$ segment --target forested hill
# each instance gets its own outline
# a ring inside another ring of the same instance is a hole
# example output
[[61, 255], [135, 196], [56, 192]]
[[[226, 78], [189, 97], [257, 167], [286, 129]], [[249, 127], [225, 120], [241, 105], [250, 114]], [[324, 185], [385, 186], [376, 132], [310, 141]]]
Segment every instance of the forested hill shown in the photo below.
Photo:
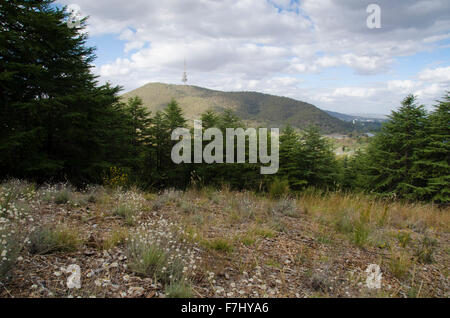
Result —
[[152, 112], [163, 109], [170, 102], [171, 98], [175, 98], [183, 110], [186, 117], [190, 119], [200, 118], [200, 114], [210, 109], [220, 112], [227, 108], [233, 109], [238, 116], [248, 122], [269, 127], [283, 127], [288, 124], [297, 128], [304, 128], [311, 124], [318, 126], [323, 133], [344, 133], [352, 130], [352, 124], [340, 120], [326, 113], [313, 105], [289, 98], [254, 92], [225, 92], [187, 85], [176, 85], [157, 83], [150, 83], [123, 95], [125, 98], [137, 96], [142, 98], [145, 106]]

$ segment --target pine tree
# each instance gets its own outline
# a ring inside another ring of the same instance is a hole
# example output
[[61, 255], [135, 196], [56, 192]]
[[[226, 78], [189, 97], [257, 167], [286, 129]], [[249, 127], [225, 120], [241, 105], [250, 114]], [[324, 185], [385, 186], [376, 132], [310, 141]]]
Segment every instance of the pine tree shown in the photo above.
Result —
[[335, 186], [337, 175], [337, 162], [336, 162], [332, 144], [320, 134], [319, 128], [311, 126], [306, 129], [305, 133], [302, 137], [302, 146], [297, 153], [299, 158], [299, 166], [303, 171], [304, 178], [307, 182], [308, 186], [312, 186], [320, 188], [331, 188]]
[[202, 114], [201, 117], [203, 129], [207, 130], [206, 129], [214, 127], [218, 127], [218, 126], [220, 119], [219, 115], [215, 113], [215, 112], [211, 110], [208, 110]]
[[416, 105], [416, 96], [410, 95], [403, 100], [402, 105], [397, 111], [393, 111], [388, 122], [383, 127], [381, 132], [373, 139], [368, 148], [367, 156], [368, 162], [367, 169], [367, 190], [384, 195], [397, 196], [409, 199], [420, 199], [425, 197], [429, 191], [425, 173], [417, 168], [416, 162], [419, 158], [419, 154], [418, 150], [424, 147], [426, 143], [426, 113], [422, 105]]
[[302, 146], [300, 142], [300, 136], [296, 133], [292, 127], [288, 125], [282, 132], [280, 139], [280, 150], [279, 154], [280, 158], [280, 165], [279, 172], [280, 176], [286, 178], [289, 182], [290, 188], [295, 190], [300, 189], [306, 185], [307, 181], [303, 179], [303, 172], [298, 164], [299, 160], [299, 155], [301, 151]]
[[450, 96], [448, 92], [435, 108], [434, 112], [429, 115], [428, 120], [428, 124], [426, 128], [427, 138], [427, 145], [423, 148], [419, 148], [419, 160], [416, 162], [417, 170], [422, 172], [427, 180], [427, 199], [437, 202], [446, 203], [450, 203], [450, 167], [449, 163], [450, 157]]
[[65, 10], [56, 8], [51, 0], [37, 1], [15, 0], [2, 2], [0, 9], [1, 22], [0, 27], [0, 149], [0, 177], [11, 176], [42, 181], [52, 178], [56, 180], [68, 179], [76, 183], [100, 181], [102, 169], [123, 159], [123, 151], [116, 154], [117, 161], [107, 157], [110, 146], [109, 138], [120, 139], [121, 130], [115, 130], [105, 124], [120, 117], [121, 109], [117, 107], [119, 87], [97, 86], [96, 78], [91, 72], [91, 63], [95, 58], [94, 49], [86, 46], [86, 33], [80, 32], [85, 26], [85, 18], [79, 27], [69, 28], [67, 24], [68, 14]]
[[182, 109], [179, 106], [176, 100], [172, 99], [170, 103], [167, 106], [164, 111], [164, 115], [167, 122], [168, 128], [171, 133], [174, 129], [178, 128], [182, 128], [186, 126], [186, 120], [184, 117]]
[[123, 119], [128, 120], [127, 125], [129, 129], [127, 132], [130, 140], [126, 143], [130, 145], [130, 151], [128, 152], [129, 164], [132, 167], [135, 174], [141, 175], [145, 159], [145, 147], [150, 141], [150, 128], [152, 121], [149, 113], [143, 105], [143, 102], [141, 98], [136, 96], [128, 99], [127, 104], [123, 105], [125, 113], [128, 117]]

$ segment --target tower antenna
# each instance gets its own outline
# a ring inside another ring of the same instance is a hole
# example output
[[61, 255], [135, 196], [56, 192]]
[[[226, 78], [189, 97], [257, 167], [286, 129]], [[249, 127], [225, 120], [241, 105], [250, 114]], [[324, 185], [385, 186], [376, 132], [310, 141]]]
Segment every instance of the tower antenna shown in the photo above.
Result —
[[186, 59], [184, 59], [184, 70], [182, 78], [182, 82], [186, 85], [187, 81], [188, 81], [187, 77], [186, 64]]

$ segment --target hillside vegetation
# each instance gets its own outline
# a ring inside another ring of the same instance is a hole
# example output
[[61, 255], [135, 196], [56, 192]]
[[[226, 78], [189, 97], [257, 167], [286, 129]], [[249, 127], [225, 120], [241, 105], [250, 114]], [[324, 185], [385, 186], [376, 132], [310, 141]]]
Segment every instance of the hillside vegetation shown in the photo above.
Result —
[[[300, 196], [284, 196], [278, 199], [245, 191], [231, 191], [226, 187], [219, 189], [207, 188], [182, 191], [170, 190], [154, 193], [107, 187], [89, 187], [80, 192], [65, 184], [38, 187], [25, 181], [11, 180], [0, 185], [0, 209], [2, 217], [0, 249], [3, 253], [0, 262], [0, 297], [245, 297], [449, 297], [449, 211], [429, 204], [405, 204], [375, 200], [369, 196], [309, 190]], [[369, 289], [366, 284], [367, 268], [372, 264], [380, 265], [382, 275], [380, 289]], [[69, 288], [66, 284], [72, 264], [80, 266], [81, 277], [80, 288]]]
[[147, 109], [153, 112], [164, 109], [171, 99], [176, 99], [188, 119], [199, 119], [201, 114], [208, 110], [213, 110], [220, 113], [225, 109], [231, 109], [246, 122], [267, 127], [277, 127], [281, 128], [290, 125], [297, 128], [305, 128], [309, 125], [313, 124], [320, 128], [323, 133], [348, 132], [352, 130], [352, 124], [343, 122], [310, 104], [289, 98], [254, 92], [224, 92], [193, 86], [156, 83], [150, 83], [121, 96], [125, 99], [132, 97], [140, 97]]

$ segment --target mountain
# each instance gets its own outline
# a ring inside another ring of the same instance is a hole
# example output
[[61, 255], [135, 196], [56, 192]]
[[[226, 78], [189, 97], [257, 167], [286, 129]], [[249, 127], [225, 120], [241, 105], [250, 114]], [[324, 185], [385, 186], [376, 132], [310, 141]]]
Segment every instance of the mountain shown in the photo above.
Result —
[[220, 112], [228, 108], [233, 109], [237, 115], [249, 124], [282, 128], [288, 124], [297, 128], [304, 128], [310, 124], [316, 125], [325, 133], [344, 133], [353, 130], [352, 124], [341, 120], [330, 115], [311, 104], [289, 98], [254, 92], [225, 92], [187, 85], [177, 85], [158, 83], [150, 83], [121, 96], [126, 99], [130, 97], [138, 96], [142, 98], [147, 108], [153, 112], [164, 109], [172, 98], [176, 99], [188, 119], [198, 119], [203, 112], [210, 109]]

